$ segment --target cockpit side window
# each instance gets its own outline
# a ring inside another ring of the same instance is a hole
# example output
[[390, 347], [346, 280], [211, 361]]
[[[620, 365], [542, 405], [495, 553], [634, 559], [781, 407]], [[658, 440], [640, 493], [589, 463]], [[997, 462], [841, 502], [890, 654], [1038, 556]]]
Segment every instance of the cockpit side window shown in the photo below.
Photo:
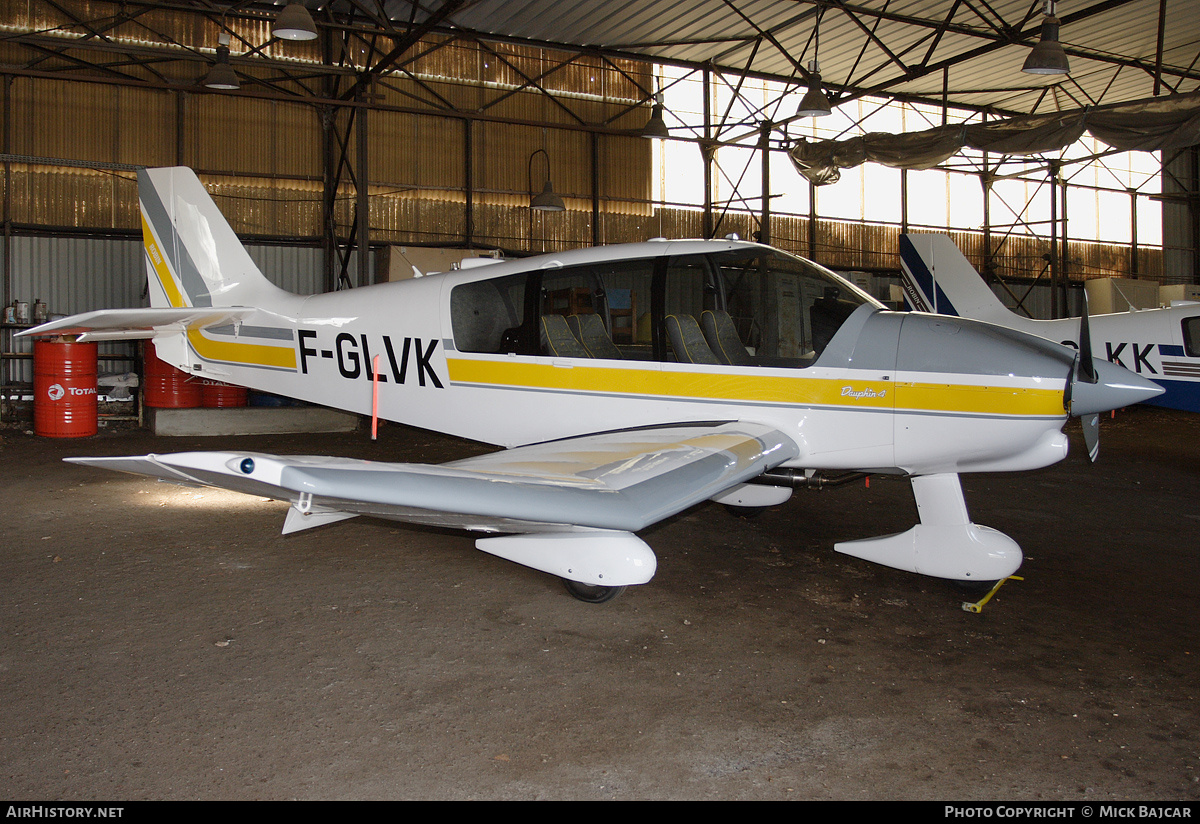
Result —
[[1200, 357], [1200, 316], [1193, 316], [1182, 320], [1182, 329], [1185, 353], [1190, 357]]
[[704, 312], [719, 308], [721, 298], [707, 257], [702, 255], [690, 255], [670, 259], [667, 263], [664, 282], [661, 317], [655, 316], [655, 326], [659, 333], [658, 350], [664, 360], [688, 363], [717, 364], [721, 362], [711, 351], [711, 347], [704, 337], [700, 326]]
[[528, 275], [520, 274], [496, 279], [484, 280], [458, 285], [451, 291], [451, 320], [456, 349], [465, 352], [498, 353], [506, 351], [518, 351], [522, 348], [520, 339], [525, 313], [525, 285]]
[[456, 348], [463, 352], [552, 356], [560, 358], [625, 359], [651, 359], [652, 351], [650, 327], [651, 291], [656, 263], [652, 259], [612, 262], [573, 267], [540, 269], [515, 275], [461, 284], [451, 291], [451, 319]]
[[596, 264], [592, 268], [603, 294], [603, 317], [608, 335], [623, 359], [648, 360], [653, 358], [651, 327], [652, 291], [655, 268], [655, 259], [637, 259]]
[[[833, 274], [810, 262], [774, 250], [750, 249], [713, 255], [724, 303], [725, 317], [718, 314], [716, 319], [736, 332], [737, 339], [755, 364], [763, 366], [804, 367], [814, 362], [850, 314], [869, 298]], [[726, 348], [738, 355], [737, 348], [732, 342]]]
[[[457, 350], [465, 352], [570, 358], [642, 360], [735, 366], [806, 367], [815, 361], [853, 310], [873, 300], [830, 272], [803, 259], [761, 246], [716, 253], [603, 262], [566, 268], [549, 268], [457, 285], [451, 292], [452, 327]], [[1195, 345], [1200, 346], [1200, 328], [1194, 328]]]

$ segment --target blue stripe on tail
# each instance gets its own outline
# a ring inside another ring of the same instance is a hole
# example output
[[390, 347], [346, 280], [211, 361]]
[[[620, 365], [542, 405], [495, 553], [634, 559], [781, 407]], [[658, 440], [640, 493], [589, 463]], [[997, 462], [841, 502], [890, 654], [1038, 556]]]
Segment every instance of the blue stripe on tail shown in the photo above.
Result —
[[920, 311], [935, 312], [946, 315], [958, 316], [958, 312], [944, 292], [936, 282], [926, 263], [906, 235], [900, 235], [900, 253], [906, 272], [910, 275], [923, 303], [927, 303], [930, 297], [934, 298], [935, 305], [917, 306]]

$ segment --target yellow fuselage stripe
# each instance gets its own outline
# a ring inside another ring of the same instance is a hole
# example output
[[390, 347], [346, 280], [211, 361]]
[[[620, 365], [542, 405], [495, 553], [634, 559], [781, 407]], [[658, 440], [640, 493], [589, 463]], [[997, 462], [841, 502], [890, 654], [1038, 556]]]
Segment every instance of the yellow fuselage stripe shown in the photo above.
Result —
[[866, 380], [851, 378], [821, 378], [644, 369], [629, 369], [573, 364], [569, 367], [514, 361], [490, 361], [448, 358], [449, 379], [456, 384], [617, 395], [686, 398], [697, 400], [807, 406], [831, 406], [859, 409], [883, 409], [1018, 416], [1064, 417], [1063, 390], [1033, 388]]

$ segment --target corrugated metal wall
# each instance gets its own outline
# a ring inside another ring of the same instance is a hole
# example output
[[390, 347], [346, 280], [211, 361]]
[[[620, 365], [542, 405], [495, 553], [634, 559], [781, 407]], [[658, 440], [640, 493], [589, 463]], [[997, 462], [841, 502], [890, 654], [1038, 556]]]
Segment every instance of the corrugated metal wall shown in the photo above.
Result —
[[[366, 119], [372, 238], [385, 242], [451, 243], [468, 239], [484, 244], [523, 248], [531, 234], [499, 214], [481, 214], [473, 227], [465, 222], [466, 193], [481, 211], [526, 205], [531, 188], [539, 192], [548, 175], [571, 208], [591, 212], [593, 199], [602, 213], [650, 213], [651, 144], [633, 134], [648, 117], [642, 89], [653, 86], [649, 66], [626, 62], [619, 67], [594, 57], [556, 53], [530, 47], [500, 46], [429, 38], [420, 45], [425, 55], [404, 66], [406, 73], [377, 79], [370, 87], [372, 107]], [[10, 163], [6, 193], [10, 219], [17, 225], [93, 231], [138, 231], [131, 172], [85, 167], [189, 165], [200, 173], [239, 233], [320, 239], [327, 110], [317, 105], [207, 92], [169, 91], [31, 77], [9, 77], [5, 113], [12, 127], [8, 156], [45, 161]], [[355, 185], [343, 182], [336, 196], [335, 223], [346, 236], [354, 222]], [[348, 124], [353, 110], [349, 104], [332, 114], [345, 144], [345, 165], [357, 170], [356, 139]], [[203, 49], [216, 35], [179, 26], [179, 43]], [[229, 21], [249, 43], [266, 42], [265, 24]], [[591, 128], [599, 128], [594, 175]], [[447, 103], [470, 115], [447, 115]]]
[[1168, 281], [1178, 283], [1194, 283], [1197, 275], [1197, 247], [1200, 243], [1195, 216], [1197, 191], [1200, 186], [1200, 147], [1194, 146], [1178, 152], [1175, 156], [1167, 159], [1162, 180], [1163, 202], [1162, 206], [1164, 255], [1166, 259], [1164, 270], [1170, 274]]

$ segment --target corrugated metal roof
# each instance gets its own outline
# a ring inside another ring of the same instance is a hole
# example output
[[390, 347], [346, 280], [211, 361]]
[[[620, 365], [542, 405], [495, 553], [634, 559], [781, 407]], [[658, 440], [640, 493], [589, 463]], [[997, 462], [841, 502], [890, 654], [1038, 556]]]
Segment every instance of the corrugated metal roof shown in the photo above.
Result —
[[[1041, 0], [620, 0], [388, 0], [381, 5], [343, 0], [306, 0], [325, 36], [307, 43], [271, 39], [270, 22], [281, 5], [263, 2], [218, 6], [207, 0], [162, 5], [104, 0], [30, 1], [0, 12], [0, 60], [16, 72], [54, 73], [135, 84], [184, 85], [196, 82], [214, 58], [218, 30], [232, 32], [231, 55], [236, 70], [263, 88], [304, 97], [321, 96], [313, 71], [352, 82], [364, 73], [378, 78], [399, 67], [417, 74], [439, 71], [454, 57], [424, 46], [392, 52], [415, 24], [417, 34], [597, 53], [598, 58], [630, 57], [762, 76], [801, 85], [812, 57], [819, 56], [822, 78], [840, 100], [864, 96], [919, 98], [1008, 114], [1120, 102], [1200, 88], [1200, 21], [1196, 0], [1057, 0], [1060, 36], [1072, 62], [1070, 76], [1046, 78], [1022, 73], [1021, 64], [1040, 36]], [[557, 92], [568, 75], [560, 69], [543, 79], [533, 67], [525, 79], [505, 65], [497, 82], [522, 84], [532, 77]], [[531, 57], [516, 62], [532, 66]]]
[[[1070, 56], [1071, 76], [1050, 81], [1020, 72], [1022, 62], [1040, 35], [1041, 4], [1027, 0], [995, 0], [989, 4], [953, 3], [948, 0], [747, 0], [640, 0], [634, 2], [523, 0], [480, 0], [451, 13], [445, 22], [461, 30], [502, 37], [617, 52], [791, 79], [816, 53], [814, 25], [820, 9], [819, 57], [822, 76], [826, 83], [852, 92], [942, 99], [944, 86], [949, 102], [1016, 112], [1055, 108], [1055, 95], [1044, 93], [1046, 85], [1057, 86], [1059, 108], [1119, 102], [1200, 88], [1200, 15], [1194, 0], [1062, 0], [1055, 11], [1061, 20], [1060, 39]], [[408, 19], [409, 1], [386, 4], [393, 19]], [[1158, 57], [1160, 4], [1165, 11], [1160, 67]]]

